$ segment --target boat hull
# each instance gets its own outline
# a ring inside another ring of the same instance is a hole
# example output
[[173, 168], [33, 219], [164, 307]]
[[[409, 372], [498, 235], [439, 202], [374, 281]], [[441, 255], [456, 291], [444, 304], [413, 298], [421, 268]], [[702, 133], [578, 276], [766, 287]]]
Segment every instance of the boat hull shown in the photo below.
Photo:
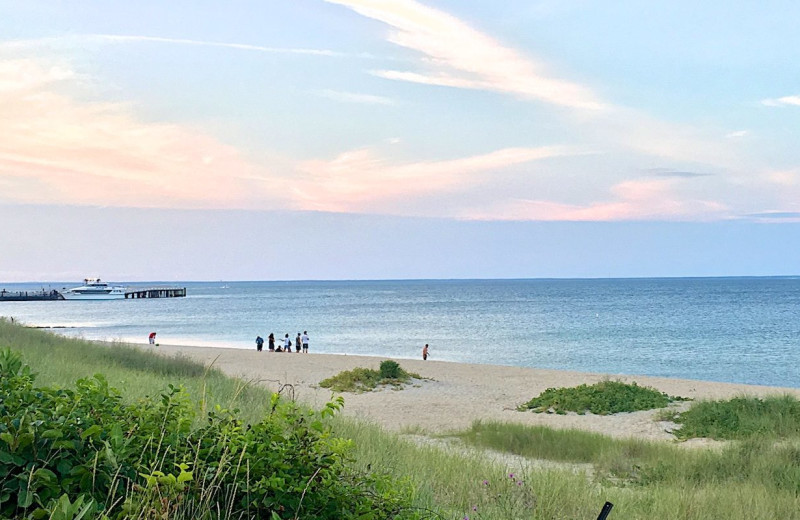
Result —
[[90, 294], [92, 293], [76, 293], [68, 291], [61, 292], [61, 294], [65, 300], [114, 300], [125, 299], [125, 291], [118, 292], [100, 293]]

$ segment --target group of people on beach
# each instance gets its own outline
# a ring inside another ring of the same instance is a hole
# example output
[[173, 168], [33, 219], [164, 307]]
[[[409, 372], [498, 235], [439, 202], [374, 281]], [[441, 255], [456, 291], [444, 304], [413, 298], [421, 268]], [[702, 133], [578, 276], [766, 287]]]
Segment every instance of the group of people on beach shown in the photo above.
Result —
[[[276, 346], [276, 342], [274, 334], [270, 333], [268, 337], [268, 352], [292, 352], [292, 340], [287, 332], [281, 343]], [[309, 337], [306, 330], [301, 334], [298, 332], [294, 342], [296, 353], [300, 353], [302, 348], [302, 353], [308, 353]], [[264, 339], [259, 335], [255, 340], [257, 352], [263, 351]]]

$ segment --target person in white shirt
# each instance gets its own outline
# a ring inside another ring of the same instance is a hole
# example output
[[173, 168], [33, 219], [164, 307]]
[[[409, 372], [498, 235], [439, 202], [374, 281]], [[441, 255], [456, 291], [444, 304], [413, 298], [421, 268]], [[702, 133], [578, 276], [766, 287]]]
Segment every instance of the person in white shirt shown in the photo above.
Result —
[[291, 352], [291, 341], [288, 333], [286, 333], [284, 341], [284, 352]]
[[302, 337], [301, 336], [302, 345], [302, 349], [303, 353], [308, 353], [309, 335], [308, 337], [307, 331], [304, 331]]

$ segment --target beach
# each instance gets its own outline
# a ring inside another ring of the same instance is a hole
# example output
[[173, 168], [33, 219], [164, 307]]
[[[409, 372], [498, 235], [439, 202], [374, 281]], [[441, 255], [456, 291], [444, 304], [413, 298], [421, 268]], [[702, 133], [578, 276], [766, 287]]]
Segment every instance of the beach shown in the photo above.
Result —
[[[756, 396], [790, 394], [800, 398], [799, 389], [641, 376], [605, 374], [451, 362], [396, 359], [404, 369], [422, 376], [399, 391], [388, 387], [361, 394], [344, 393], [344, 415], [373, 422], [391, 431], [430, 434], [441, 434], [466, 429], [476, 420], [492, 420], [558, 428], [572, 428], [600, 433], [619, 438], [638, 438], [650, 440], [673, 440], [669, 430], [675, 425], [655, 421], [656, 410], [611, 415], [543, 414], [516, 411], [516, 407], [549, 388], [591, 384], [608, 379], [649, 386], [671, 395], [696, 399], [724, 399], [742, 395]], [[166, 355], [180, 354], [213, 366], [232, 376], [263, 385], [275, 391], [287, 384], [283, 392], [293, 392], [297, 400], [319, 408], [332, 397], [332, 391], [319, 387], [319, 382], [340, 372], [358, 367], [377, 369], [384, 357], [320, 354], [274, 353], [249, 350], [161, 344], [157, 347], [146, 347]], [[673, 405], [681, 409], [690, 406], [688, 401]]]

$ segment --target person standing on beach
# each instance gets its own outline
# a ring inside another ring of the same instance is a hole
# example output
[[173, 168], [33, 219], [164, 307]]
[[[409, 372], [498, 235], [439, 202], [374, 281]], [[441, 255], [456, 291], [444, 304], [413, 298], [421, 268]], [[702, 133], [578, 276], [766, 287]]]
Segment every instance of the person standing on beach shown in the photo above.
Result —
[[274, 352], [275, 350], [275, 338], [273, 333], [270, 333], [268, 337], [268, 348], [269, 352]]
[[427, 360], [428, 354], [429, 345], [427, 344], [426, 343], [422, 350], [422, 356], [423, 360]]
[[291, 352], [291, 347], [292, 343], [289, 337], [288, 333], [285, 334], [284, 345], [284, 351], [287, 352]]
[[301, 339], [302, 341], [302, 349], [303, 353], [308, 353], [309, 335], [308, 337], [307, 331], [304, 331]]
[[301, 335], [299, 331], [295, 339], [295, 352], [300, 354], [301, 350]]
[[264, 342], [263, 338], [258, 335], [255, 341], [256, 343], [258, 353], [259, 352], [261, 352], [263, 348], [263, 344]]
[[156, 332], [151, 332], [148, 338], [150, 346], [151, 345], [155, 344]]

